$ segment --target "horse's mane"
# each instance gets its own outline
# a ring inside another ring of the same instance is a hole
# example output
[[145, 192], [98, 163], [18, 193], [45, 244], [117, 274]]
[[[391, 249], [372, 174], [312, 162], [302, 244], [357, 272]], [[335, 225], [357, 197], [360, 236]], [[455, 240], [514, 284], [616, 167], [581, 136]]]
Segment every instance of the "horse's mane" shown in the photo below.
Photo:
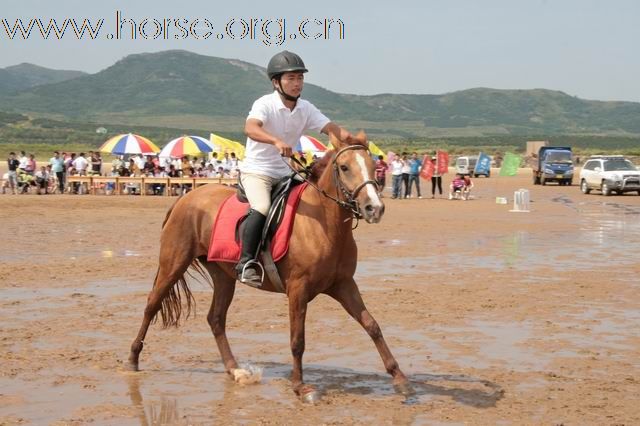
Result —
[[[336, 149], [333, 149], [325, 152], [327, 153], [319, 160], [312, 164], [309, 178], [313, 183], [317, 183], [327, 167], [334, 157], [336, 153]], [[368, 144], [365, 137], [363, 133], [361, 133], [349, 140], [348, 145], [362, 145], [368, 148]]]
[[320, 178], [331, 161], [336, 154], [335, 150], [328, 150], [323, 157], [312, 164], [310, 173], [309, 177], [310, 181], [317, 184]]

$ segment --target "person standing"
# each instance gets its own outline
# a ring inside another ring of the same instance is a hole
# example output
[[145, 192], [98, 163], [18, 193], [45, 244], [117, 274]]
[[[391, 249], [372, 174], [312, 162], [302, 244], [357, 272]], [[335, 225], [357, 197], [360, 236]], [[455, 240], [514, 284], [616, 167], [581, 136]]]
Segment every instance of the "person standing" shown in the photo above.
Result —
[[[89, 167], [89, 161], [83, 156], [86, 155], [82, 152], [72, 161], [72, 168], [74, 168], [78, 176], [87, 176], [87, 170]], [[86, 187], [84, 183], [77, 183], [75, 192], [79, 194], [83, 194], [89, 191], [87, 187]]]
[[402, 171], [402, 182], [404, 189], [404, 195], [403, 193], [404, 198], [410, 198], [409, 183], [410, 170], [411, 170], [407, 153], [403, 151], [402, 158], [403, 162]]
[[18, 158], [19, 162], [19, 167], [17, 168], [21, 169], [19, 170], [26, 173], [27, 164], [29, 159], [27, 156], [25, 151], [21, 151], [20, 153], [20, 157]]
[[53, 157], [48, 161], [51, 166], [51, 172], [55, 174], [57, 181], [60, 194], [64, 194], [64, 186], [65, 176], [64, 169], [65, 171], [64, 165], [64, 161], [59, 152], [55, 151]]
[[375, 164], [375, 174], [376, 182], [378, 186], [378, 194], [381, 198], [383, 196], [383, 192], [385, 188], [386, 182], [386, 174], [388, 167], [387, 163], [384, 160], [384, 155], [379, 155], [377, 160]]
[[92, 152], [91, 157], [91, 171], [93, 175], [101, 176], [102, 163], [102, 159], [101, 156], [99, 152]]
[[28, 175], [33, 176], [36, 171], [37, 164], [35, 158], [34, 154], [29, 154], [25, 169], [25, 171]]
[[80, 176], [84, 176], [88, 173], [86, 173], [89, 163], [84, 156], [84, 152], [82, 152], [73, 160], [72, 165]]
[[404, 167], [404, 162], [399, 156], [395, 156], [394, 160], [391, 162], [392, 180], [392, 199], [400, 198], [401, 194], [402, 175], [403, 165]]
[[431, 178], [432, 192], [432, 198], [435, 198], [435, 194], [436, 186], [437, 186], [439, 193], [441, 197], [443, 193], [442, 188], [442, 175], [439, 173], [438, 168], [438, 164], [437, 157], [432, 157], [432, 161], [434, 162], [434, 170], [433, 174]]
[[416, 191], [418, 198], [422, 198], [421, 194], [420, 183], [420, 173], [422, 162], [418, 157], [418, 153], [414, 152], [409, 162], [410, 169], [409, 180], [408, 196], [411, 197], [412, 189], [413, 184], [415, 183]]
[[20, 165], [20, 161], [16, 158], [16, 154], [14, 152], [10, 152], [7, 162], [8, 164], [8, 179], [11, 190], [13, 195], [17, 195], [17, 172]]

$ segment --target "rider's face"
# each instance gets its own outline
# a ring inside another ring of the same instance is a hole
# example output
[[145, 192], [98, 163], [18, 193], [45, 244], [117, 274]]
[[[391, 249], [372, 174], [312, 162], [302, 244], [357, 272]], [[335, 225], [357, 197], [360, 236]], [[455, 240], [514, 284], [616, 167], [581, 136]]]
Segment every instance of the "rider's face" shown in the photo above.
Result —
[[297, 72], [287, 72], [282, 75], [280, 82], [283, 92], [290, 95], [296, 97], [300, 95], [302, 91], [304, 83], [304, 77], [303, 73]]

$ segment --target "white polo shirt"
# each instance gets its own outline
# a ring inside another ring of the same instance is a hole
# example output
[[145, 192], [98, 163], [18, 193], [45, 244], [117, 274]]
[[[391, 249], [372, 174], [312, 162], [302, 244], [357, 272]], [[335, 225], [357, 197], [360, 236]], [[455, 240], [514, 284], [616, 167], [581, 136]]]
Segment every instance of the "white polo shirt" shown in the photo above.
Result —
[[86, 170], [88, 166], [88, 162], [84, 157], [80, 156], [76, 157], [72, 164], [76, 169], [78, 172], [82, 172]]
[[[274, 92], [264, 96], [255, 101], [247, 118], [260, 120], [263, 124], [263, 129], [269, 133], [279, 138], [294, 149], [301, 136], [308, 130], [320, 131], [331, 121], [324, 115], [311, 103], [299, 98], [293, 111], [284, 105], [278, 93]], [[276, 178], [281, 178], [291, 173], [291, 169], [285, 163], [280, 155], [279, 151], [274, 145], [263, 143], [247, 138], [246, 144], [245, 157], [240, 168], [241, 172], [265, 175]]]

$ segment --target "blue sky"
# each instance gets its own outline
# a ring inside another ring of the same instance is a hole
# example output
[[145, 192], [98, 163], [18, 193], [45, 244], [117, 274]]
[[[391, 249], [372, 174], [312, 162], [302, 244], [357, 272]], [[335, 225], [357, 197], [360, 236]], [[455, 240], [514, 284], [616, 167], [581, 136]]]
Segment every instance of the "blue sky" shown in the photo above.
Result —
[[[184, 1], [129, 1], [23, 0], [2, 5], [0, 16], [12, 25], [20, 17], [26, 24], [31, 18], [56, 19], [61, 22], [66, 18], [104, 20], [99, 40], [76, 40], [68, 36], [61, 40], [43, 40], [35, 29], [29, 39], [9, 39], [0, 23], [0, 67], [28, 62], [52, 68], [97, 72], [129, 54], [174, 49], [183, 49], [206, 55], [240, 59], [265, 66], [272, 55], [285, 48], [300, 53], [310, 70], [306, 80], [337, 92], [363, 94], [392, 93], [423, 93], [436, 94], [476, 87], [511, 89], [543, 88], [557, 90], [587, 99], [640, 101], [640, 2], [632, 0], [509, 0], [341, 1], [327, 0], [310, 4], [306, 2], [283, 0], [249, 5], [244, 2]], [[297, 38], [280, 45], [265, 46], [260, 40], [201, 39], [107, 40], [106, 33], [113, 33], [117, 9], [127, 18], [140, 22], [145, 19], [209, 19], [217, 34], [230, 19], [286, 19], [288, 33], [295, 32], [298, 23], [307, 18], [341, 18], [345, 29], [344, 39], [318, 40]]]

